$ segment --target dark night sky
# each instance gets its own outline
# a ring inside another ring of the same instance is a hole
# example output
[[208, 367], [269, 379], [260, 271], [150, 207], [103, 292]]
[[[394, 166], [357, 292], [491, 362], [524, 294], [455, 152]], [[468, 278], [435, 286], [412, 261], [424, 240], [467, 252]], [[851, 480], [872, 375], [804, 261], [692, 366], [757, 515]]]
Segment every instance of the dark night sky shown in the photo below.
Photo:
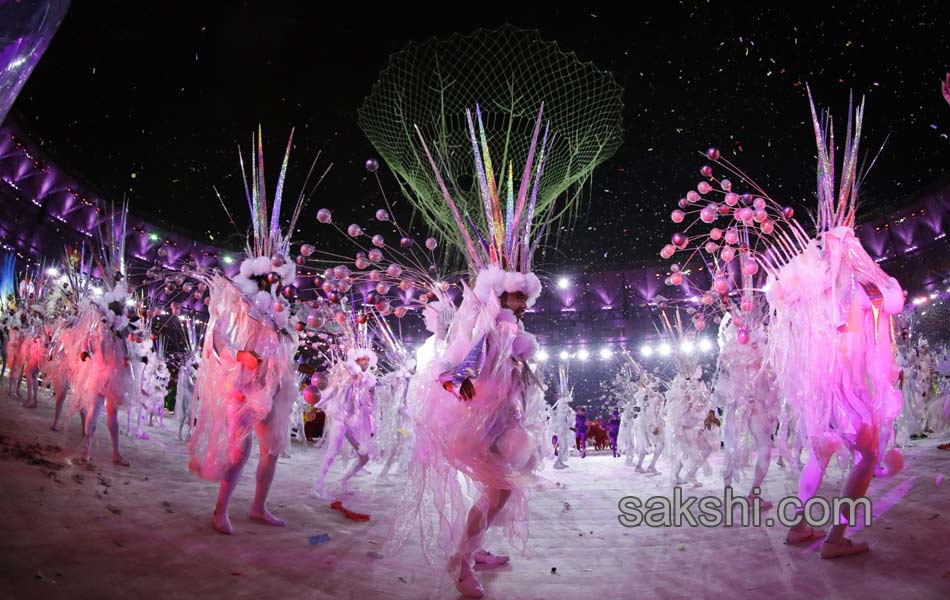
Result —
[[242, 202], [235, 148], [261, 123], [274, 172], [290, 126], [297, 126], [296, 160], [292, 161], [290, 189], [295, 190], [317, 149], [335, 165], [328, 182], [311, 204], [305, 234], [317, 232], [312, 216], [321, 205], [336, 209], [339, 221], [365, 220], [380, 196], [374, 180], [368, 178], [362, 163], [375, 154], [356, 123], [356, 110], [390, 55], [412, 41], [509, 23], [532, 29], [612, 73], [625, 89], [625, 141], [618, 154], [595, 172], [592, 205], [575, 232], [570, 254], [552, 258], [555, 264], [613, 263], [653, 257], [674, 228], [667, 218], [677, 199], [699, 180], [700, 150], [716, 144], [776, 197], [798, 206], [810, 206], [814, 183], [814, 142], [808, 119], [804, 83], [844, 121], [849, 91], [867, 97], [865, 149], [875, 149], [890, 135], [885, 151], [866, 183], [864, 201], [869, 209], [900, 203], [944, 176], [950, 153], [950, 109], [940, 95], [939, 80], [950, 67], [950, 6], [946, 3], [842, 3], [820, 15], [800, 9], [748, 8], [748, 3], [696, 2], [658, 3], [611, 13], [578, 9], [502, 11], [458, 5], [424, 13], [403, 2], [378, 8], [363, 3], [279, 2], [75, 2], [14, 108], [16, 116], [60, 164], [112, 198], [127, 192], [133, 211], [161, 225], [221, 244], [229, 231], [211, 188], [214, 184], [236, 203]]

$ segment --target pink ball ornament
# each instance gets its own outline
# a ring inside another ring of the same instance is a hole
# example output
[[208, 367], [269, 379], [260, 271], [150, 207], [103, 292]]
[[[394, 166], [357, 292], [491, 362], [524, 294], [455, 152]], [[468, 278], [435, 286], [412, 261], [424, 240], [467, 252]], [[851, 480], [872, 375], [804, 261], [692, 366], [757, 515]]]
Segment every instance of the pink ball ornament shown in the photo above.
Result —
[[745, 207], [737, 211], [736, 218], [746, 224], [750, 224], [754, 217], [754, 212], [750, 207]]
[[380, 248], [385, 247], [385, 241], [383, 235], [377, 234], [372, 237], [372, 244]]
[[731, 181], [727, 179], [723, 179], [720, 183], [722, 190], [727, 192], [731, 192], [732, 186], [732, 185]]
[[394, 315], [398, 318], [402, 318], [407, 314], [407, 310], [409, 310], [404, 306], [399, 306], [394, 309]]
[[751, 312], [754, 307], [754, 301], [750, 298], [743, 298], [740, 303], [740, 307], [743, 312]]
[[753, 208], [757, 210], [764, 210], [766, 206], [766, 201], [760, 197], [756, 197], [753, 201]]
[[700, 170], [701, 174], [705, 177], [711, 177], [713, 172], [712, 167], [708, 165], [703, 165]]
[[382, 280], [381, 279], [382, 272], [378, 270], [374, 270], [369, 272], [369, 279], [374, 282], [378, 282]]
[[410, 248], [412, 245], [412, 239], [408, 237], [402, 237], [400, 240], [400, 246], [403, 248]]
[[675, 254], [676, 248], [671, 244], [667, 244], [661, 249], [660, 254], [662, 258], [667, 259], [671, 258]]
[[714, 278], [714, 282], [713, 282], [715, 290], [721, 294], [725, 293], [728, 288], [728, 281], [724, 275], [718, 275]]
[[717, 219], [717, 214], [716, 210], [705, 207], [700, 212], [700, 218], [703, 222], [708, 224], [713, 222]]
[[760, 224], [760, 228], [764, 234], [770, 235], [774, 230], [774, 222], [768, 219], [766, 219]]
[[704, 292], [702, 299], [703, 304], [708, 305], [712, 305], [715, 300], [714, 295], [710, 292]]
[[686, 215], [682, 210], [677, 209], [671, 212], [671, 220], [675, 223], [680, 223], [684, 220]]
[[400, 289], [405, 292], [409, 291], [412, 287], [412, 281], [408, 279], [403, 279], [405, 280], [400, 281], [399, 286]]
[[683, 281], [683, 274], [680, 272], [675, 272], [671, 274], [670, 279], [672, 285], [681, 285]]
[[371, 262], [377, 263], [383, 261], [383, 253], [379, 249], [375, 248], [369, 251], [368, 257]]
[[202, 296], [203, 295], [199, 292], [195, 292], [193, 296], [194, 300], [201, 300]]
[[723, 233], [721, 229], [717, 228], [710, 229], [710, 239], [717, 241], [723, 238]]
[[295, 261], [298, 266], [302, 266], [305, 264], [306, 260], [304, 256], [300, 255], [295, 258]]
[[346, 293], [351, 289], [352, 285], [352, 281], [348, 278], [347, 279], [341, 280], [337, 283], [336, 290], [341, 293]]
[[401, 275], [402, 271], [402, 267], [395, 263], [388, 266], [387, 271], [387, 275], [393, 278], [397, 278]]
[[334, 314], [334, 319], [337, 324], [342, 325], [346, 322], [346, 313], [340, 310], [336, 310]]
[[698, 331], [702, 331], [706, 328], [706, 324], [705, 320], [698, 320], [694, 322], [694, 326]]
[[332, 215], [330, 210], [325, 208], [320, 208], [317, 213], [317, 219], [320, 223], [327, 224], [332, 223]]
[[707, 149], [706, 155], [709, 159], [714, 161], [719, 159], [720, 155], [719, 148], [711, 147]]
[[732, 192], [730, 192], [725, 195], [725, 203], [730, 206], [736, 206], [739, 201], [739, 195]]
[[686, 200], [690, 203], [695, 203], [701, 200], [701, 196], [695, 191], [691, 190], [686, 194]]
[[716, 252], [718, 250], [719, 246], [714, 242], [710, 241], [705, 244], [704, 248], [707, 253], [712, 254]]
[[680, 249], [682, 249], [686, 247], [688, 243], [688, 237], [684, 233], [680, 232], [675, 232], [672, 236], [671, 240], [673, 245]]
[[722, 248], [721, 255], [722, 260], [727, 263], [731, 262], [735, 256], [735, 252], [733, 248], [728, 246]]
[[303, 392], [303, 397], [306, 403], [312, 406], [319, 402], [321, 398], [321, 392], [316, 386], [310, 385], [305, 388]]
[[357, 257], [354, 263], [358, 270], [363, 270], [368, 268], [369, 264], [368, 260], [364, 257]]
[[664, 280], [664, 285], [668, 286], [672, 286], [673, 284], [671, 277], [666, 277]]
[[275, 313], [282, 313], [285, 307], [280, 301], [275, 301], [273, 304], [272, 308]]
[[350, 272], [349, 268], [344, 265], [339, 265], [334, 267], [333, 271], [335, 279], [343, 279], [349, 276]]
[[430, 251], [434, 251], [438, 244], [437, 245], [437, 240], [431, 237], [426, 239], [425, 244], [426, 248], [430, 250]]
[[381, 299], [376, 303], [375, 307], [379, 312], [388, 314], [391, 310], [391, 303], [386, 299]]
[[744, 345], [748, 344], [749, 340], [749, 335], [748, 330], [744, 328], [740, 328], [737, 332], [737, 341], [740, 345]]
[[359, 237], [363, 232], [362, 228], [357, 224], [352, 224], [347, 227], [347, 232], [350, 237]]
[[754, 218], [755, 222], [760, 223], [760, 224], [766, 220], [768, 216], [766, 210], [756, 210], [754, 213]]
[[326, 281], [322, 284], [321, 288], [323, 292], [329, 295], [335, 291], [336, 287], [331, 281]]
[[210, 304], [210, 297], [205, 297], [203, 301], [206, 306], [209, 306]]
[[182, 287], [183, 292], [186, 293], [191, 293], [192, 290], [194, 286], [190, 283], [185, 283]]
[[702, 181], [697, 185], [697, 189], [700, 194], [706, 194], [710, 192], [712, 188], [708, 182]]
[[297, 332], [301, 332], [304, 331], [305, 327], [305, 323], [299, 321], [294, 324], [294, 327]]
[[755, 260], [750, 258], [744, 261], [743, 271], [749, 275], [754, 275], [758, 273], [759, 269], [759, 265]]
[[731, 228], [725, 232], [725, 240], [727, 244], [736, 244], [739, 238], [737, 229]]
[[385, 282], [381, 282], [376, 284], [376, 290], [378, 294], [383, 295], [387, 294], [390, 290], [390, 286]]
[[378, 209], [375, 214], [375, 218], [379, 221], [384, 222], [389, 220], [389, 216], [388, 212], [384, 209]]
[[365, 167], [368, 172], [373, 173], [377, 172], [378, 168], [379, 168], [379, 164], [378, 160], [374, 158], [370, 158], [365, 161]]
[[283, 266], [286, 262], [285, 258], [281, 255], [277, 254], [273, 254], [271, 258], [271, 263], [274, 268], [279, 268]]
[[794, 216], [794, 210], [791, 206], [787, 206], [783, 208], [783, 216], [787, 219], [791, 220]]

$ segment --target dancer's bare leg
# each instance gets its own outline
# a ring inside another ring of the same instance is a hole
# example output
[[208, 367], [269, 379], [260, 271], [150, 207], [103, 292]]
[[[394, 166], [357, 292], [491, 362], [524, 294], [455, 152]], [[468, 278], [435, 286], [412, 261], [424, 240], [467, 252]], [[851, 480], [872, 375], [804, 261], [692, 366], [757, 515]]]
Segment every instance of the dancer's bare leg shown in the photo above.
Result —
[[221, 533], [229, 534], [233, 533], [233, 528], [230, 521], [228, 512], [230, 500], [251, 452], [251, 439], [246, 414], [242, 419], [238, 418], [238, 406], [229, 406], [229, 435], [230, 441], [229, 454], [231, 465], [219, 487], [219, 493], [212, 520], [212, 527]]
[[80, 461], [85, 462], [92, 462], [92, 444], [94, 440], [98, 420], [103, 408], [105, 404], [105, 398], [100, 395], [97, 397], [92, 411], [86, 414], [84, 432], [85, 436], [83, 452], [80, 457]]
[[56, 391], [53, 422], [51, 426], [51, 431], [58, 431], [58, 426], [61, 415], [62, 408], [68, 392], [68, 385], [63, 385], [58, 391], [54, 385], [54, 391]]
[[[802, 470], [799, 480], [799, 489], [798, 496], [802, 506], [816, 494], [821, 484], [823, 477], [831, 458], [832, 452], [825, 456], [821, 456], [813, 449], [809, 454], [809, 459]], [[793, 543], [819, 538], [824, 533], [820, 530], [814, 529], [802, 517], [797, 524], [791, 527], [786, 537], [786, 542]], [[803, 509], [799, 509], [798, 513], [803, 517]]]
[[[763, 411], [760, 407], [756, 406], [753, 410], [750, 421], [750, 432], [757, 448], [754, 479], [752, 485], [752, 489], [761, 489], [768, 472], [772, 454], [771, 425]], [[771, 502], [764, 499], [760, 507], [767, 509], [773, 506]], [[754, 493], [750, 492], [750, 498], [754, 497]]]
[[111, 438], [113, 450], [113, 463], [123, 466], [129, 466], [130, 463], [122, 457], [119, 451], [119, 435], [118, 412], [118, 408], [112, 401], [106, 400], [107, 416], [107, 423]]
[[264, 444], [263, 440], [267, 439], [267, 425], [262, 423], [257, 425], [258, 438], [260, 442], [260, 455], [256, 478], [256, 489], [250, 512], [250, 519], [273, 526], [284, 526], [285, 522], [268, 511], [266, 505], [267, 499], [275, 474], [279, 455], [270, 451]]
[[[878, 440], [878, 431], [865, 423], [857, 437], [854, 449], [858, 454], [859, 460], [855, 461], [843, 486], [842, 497], [856, 500], [865, 496], [877, 464]], [[844, 537], [848, 524], [846, 520], [850, 515], [846, 514], [847, 507], [843, 506], [841, 516], [843, 521], [831, 527], [828, 535], [822, 547], [821, 554], [822, 558], [832, 558], [865, 552], [869, 549], [867, 544], [863, 542], [854, 542]]]

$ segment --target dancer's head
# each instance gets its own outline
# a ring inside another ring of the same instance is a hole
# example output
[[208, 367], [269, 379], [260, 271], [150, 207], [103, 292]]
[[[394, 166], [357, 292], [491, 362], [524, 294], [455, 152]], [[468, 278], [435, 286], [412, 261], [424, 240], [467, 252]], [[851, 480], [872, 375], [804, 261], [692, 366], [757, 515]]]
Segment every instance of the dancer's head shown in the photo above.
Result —
[[501, 306], [512, 311], [517, 319], [521, 320], [527, 309], [528, 294], [520, 291], [516, 291], [514, 292], [503, 292], [500, 297]]

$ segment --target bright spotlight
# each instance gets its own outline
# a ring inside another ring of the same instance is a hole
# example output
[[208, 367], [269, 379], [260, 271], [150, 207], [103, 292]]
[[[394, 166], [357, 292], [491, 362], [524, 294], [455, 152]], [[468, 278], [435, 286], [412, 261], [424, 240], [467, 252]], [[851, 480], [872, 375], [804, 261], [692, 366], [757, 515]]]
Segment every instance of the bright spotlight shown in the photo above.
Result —
[[566, 350], [562, 350], [559, 354], [559, 358], [562, 360], [568, 360], [569, 356], [569, 354]]
[[101, 288], [94, 286], [91, 289], [91, 291], [93, 296], [101, 296], [103, 292]]
[[659, 346], [658, 351], [661, 356], [669, 356], [671, 352], [671, 348], [669, 344], [664, 342]]
[[712, 343], [707, 339], [704, 338], [699, 341], [699, 349], [703, 352], [709, 352], [712, 348]]
[[136, 302], [135, 299], [131, 298], [128, 298], [126, 301], [126, 306], [133, 307], [131, 306], [135, 306]]
[[59, 270], [55, 267], [50, 267], [46, 269], [46, 274], [53, 277], [58, 277], [60, 274]]
[[562, 277], [558, 280], [557, 285], [557, 287], [563, 290], [568, 288], [570, 284], [570, 282], [566, 277]]
[[536, 357], [538, 361], [546, 361], [549, 357], [547, 353], [547, 352], [542, 349], [536, 353]]
[[581, 349], [578, 353], [577, 355], [580, 360], [585, 361], [589, 358], [590, 354], [589, 353], [586, 349]]
[[641, 354], [646, 357], [650, 357], [653, 353], [653, 349], [649, 345], [645, 345], [641, 347]]
[[605, 347], [600, 350], [600, 358], [606, 360], [611, 358], [613, 354], [609, 347]]
[[692, 342], [688, 340], [683, 341], [680, 347], [680, 351], [685, 354], [690, 354], [694, 350], [694, 346]]

